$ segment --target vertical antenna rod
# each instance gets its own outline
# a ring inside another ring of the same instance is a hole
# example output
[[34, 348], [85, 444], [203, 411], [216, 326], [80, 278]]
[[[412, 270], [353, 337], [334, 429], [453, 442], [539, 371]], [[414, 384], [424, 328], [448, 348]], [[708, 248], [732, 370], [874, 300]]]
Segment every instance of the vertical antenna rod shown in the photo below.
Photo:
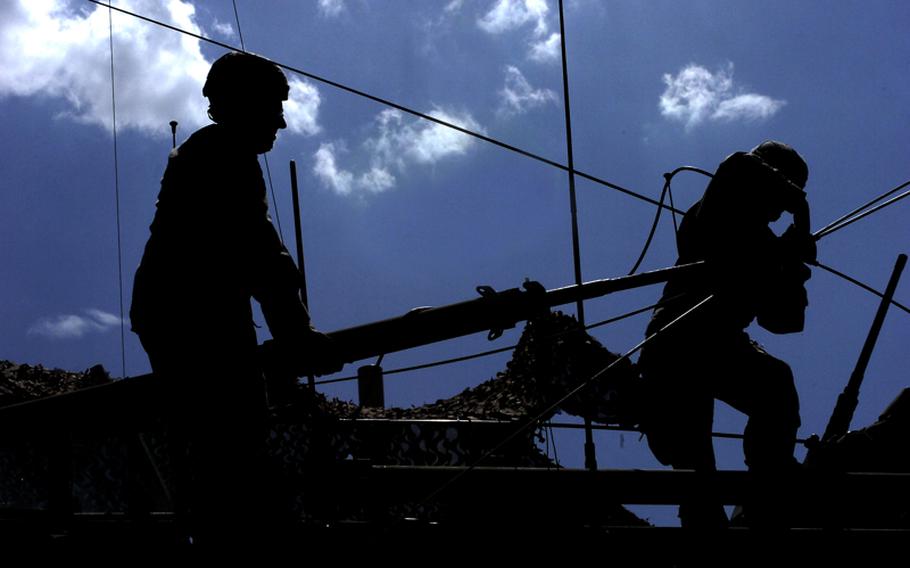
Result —
[[169, 124], [171, 129], [172, 135], [172, 148], [176, 148], [176, 134], [178, 123], [176, 120], [172, 120]]
[[[582, 284], [582, 279], [575, 182], [574, 156], [572, 140], [570, 104], [565, 32], [563, 0], [559, 0], [559, 13], [564, 103], [567, 152], [567, 158], [572, 234], [574, 276], [576, 285]], [[585, 468], [592, 470], [597, 470], [596, 456], [590, 419], [585, 417]], [[583, 300], [579, 299], [576, 305], [579, 322], [583, 328], [585, 324], [584, 307]]]
[[[290, 173], [294, 214], [296, 246], [297, 263], [301, 278], [300, 287], [300, 293], [301, 301], [309, 312], [308, 299], [307, 282], [305, 268], [301, 218], [300, 213], [300, 205], [296, 161], [290, 160]], [[308, 386], [313, 393], [315, 390], [315, 376], [311, 374], [307, 376], [308, 382]]]
[[858, 403], [859, 390], [888, 309], [908, 257], [904, 254], [900, 254], [897, 259], [890, 278], [876, 313], [871, 327], [863, 346], [856, 365], [843, 392], [838, 396], [837, 403], [821, 440], [827, 442], [847, 433]]
[[302, 225], [301, 220], [297, 170], [295, 160], [290, 160], [290, 174], [294, 212], [297, 263], [301, 276], [301, 286], [300, 291], [301, 299], [304, 305], [308, 310], [308, 297], [304, 259], [304, 248], [302, 236]]

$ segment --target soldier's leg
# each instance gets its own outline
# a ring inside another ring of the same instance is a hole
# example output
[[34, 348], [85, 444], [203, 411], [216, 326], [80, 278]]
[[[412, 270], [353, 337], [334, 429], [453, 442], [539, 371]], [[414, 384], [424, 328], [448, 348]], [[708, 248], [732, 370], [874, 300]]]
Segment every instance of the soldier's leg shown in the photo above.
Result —
[[[704, 361], [689, 350], [668, 349], [652, 350], [642, 352], [639, 363], [644, 379], [644, 413], [642, 428], [648, 439], [649, 446], [658, 460], [677, 469], [694, 470], [708, 474], [716, 470], [712, 437], [714, 399], [704, 375], [710, 372]], [[727, 519], [721, 503], [712, 497], [710, 484], [706, 483], [680, 502], [679, 515], [683, 527], [716, 528], [727, 526]]]
[[780, 471], [791, 467], [796, 463], [793, 456], [797, 431], [800, 425], [798, 394], [795, 387], [792, 371], [786, 363], [770, 355], [743, 334], [743, 341], [727, 346], [727, 375], [717, 379], [716, 397], [749, 416], [743, 444], [746, 464], [752, 471]]
[[743, 504], [746, 523], [754, 528], [777, 530], [791, 526], [794, 518], [794, 499], [788, 477], [798, 465], [794, 457], [795, 441], [800, 422], [798, 397], [791, 370], [787, 364], [773, 357], [752, 342], [744, 342], [737, 346], [729, 346], [728, 352], [736, 357], [729, 366], [729, 377], [718, 387], [718, 397], [749, 416], [744, 435], [743, 447], [746, 463], [755, 476], [748, 496]]

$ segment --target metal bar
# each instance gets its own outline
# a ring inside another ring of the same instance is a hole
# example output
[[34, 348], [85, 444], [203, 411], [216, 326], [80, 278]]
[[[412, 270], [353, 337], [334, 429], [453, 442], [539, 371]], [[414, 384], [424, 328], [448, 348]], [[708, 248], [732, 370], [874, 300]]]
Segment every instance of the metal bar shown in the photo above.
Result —
[[290, 162], [290, 176], [294, 211], [295, 233], [297, 262], [301, 277], [300, 292], [301, 300], [306, 308], [309, 309], [308, 302], [307, 281], [304, 260], [304, 248], [302, 234], [302, 228], [300, 208], [300, 203], [296, 162], [292, 159]]
[[[678, 504], [696, 492], [708, 490], [725, 504], [740, 504], [758, 487], [775, 480], [774, 486], [800, 500], [832, 502], [832, 506], [880, 501], [910, 503], [910, 473], [823, 472], [808, 470], [798, 470], [788, 473], [762, 475], [746, 471], [697, 472], [689, 470], [651, 470], [603, 469], [595, 471], [563, 468], [516, 468], [476, 467], [471, 469], [471, 481], [464, 484], [453, 497], [470, 494], [472, 506], [479, 501], [477, 491], [505, 498], [510, 493], [526, 501], [529, 494], [562, 498], [565, 494], [590, 495], [596, 500], [627, 504]], [[391, 494], [404, 492], [411, 496], [419, 496], [425, 488], [433, 487], [467, 471], [467, 467], [371, 466], [371, 473], [379, 487]]]
[[[571, 117], [565, 30], [563, 0], [559, 0], [559, 16], [564, 105], [569, 191], [572, 237], [572, 244], [574, 277], [576, 285], [581, 285], [582, 279], [579, 230], [578, 226], [573, 144], [572, 139]], [[591, 421], [587, 416], [584, 420], [586, 425], [584, 451], [586, 468], [593, 470], [597, 470], [596, 452], [591, 425]], [[575, 303], [579, 322], [585, 326], [584, 298], [578, 298]]]
[[[298, 269], [300, 273], [300, 298], [305, 308], [309, 313], [307, 282], [304, 258], [304, 251], [298, 182], [296, 163], [294, 160], [289, 160], [290, 176], [294, 214], [296, 251]], [[315, 392], [316, 387], [315, 376], [311, 374], [307, 376], [307, 383], [311, 392]]]
[[537, 289], [538, 285], [526, 285], [525, 290], [511, 289], [493, 293], [473, 300], [436, 307], [418, 308], [402, 316], [328, 333], [335, 342], [348, 362], [390, 353], [487, 330], [508, 328], [549, 308], [576, 302], [579, 298], [590, 299], [619, 291], [663, 282], [673, 277], [688, 275], [702, 270], [703, 261], [623, 277], [599, 280], [550, 290]]
[[826, 428], [822, 441], [830, 441], [846, 433], [849, 429], [858, 402], [859, 390], [879, 334], [883, 325], [890, 303], [907, 260], [907, 255], [899, 254], [890, 278], [855, 367], [844, 390], [838, 397], [836, 405]]

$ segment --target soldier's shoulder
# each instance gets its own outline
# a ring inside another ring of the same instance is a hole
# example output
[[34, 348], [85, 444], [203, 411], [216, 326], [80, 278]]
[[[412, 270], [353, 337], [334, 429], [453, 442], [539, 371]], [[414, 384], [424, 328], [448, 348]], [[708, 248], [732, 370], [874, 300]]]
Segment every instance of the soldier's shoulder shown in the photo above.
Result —
[[199, 158], [221, 152], [226, 144], [224, 134], [221, 128], [216, 124], [211, 124], [200, 129], [195, 132], [185, 141], [176, 148], [172, 150], [169, 156], [172, 160], [182, 160]]

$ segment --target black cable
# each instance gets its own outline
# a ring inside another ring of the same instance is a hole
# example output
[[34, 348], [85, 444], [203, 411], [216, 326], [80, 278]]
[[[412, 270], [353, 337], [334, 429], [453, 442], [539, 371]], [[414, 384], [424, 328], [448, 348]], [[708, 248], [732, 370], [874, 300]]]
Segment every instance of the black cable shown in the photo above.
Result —
[[116, 111], [114, 55], [112, 17], [112, 12], [109, 0], [108, 4], [109, 20], [109, 37], [110, 61], [112, 112], [113, 153], [114, 161], [116, 226], [117, 240], [118, 278], [120, 321], [121, 356], [122, 365], [122, 376], [126, 378], [125, 335], [125, 329], [123, 299], [122, 239], [121, 234], [120, 203], [119, 169]]
[[909, 185], [910, 185], [910, 180], [909, 180], [888, 191], [848, 213], [833, 221], [821, 229], [817, 230], [814, 235], [819, 239], [822, 233], [826, 233], [835, 226], [850, 218], [851, 217], [885, 198]]
[[679, 230], [677, 219], [677, 214], [675, 211], [675, 207], [671, 186], [668, 182], [667, 191], [668, 198], [671, 208], [674, 209], [671, 213], [671, 218], [673, 222], [674, 232], [674, 236], [678, 236]]
[[[651, 244], [657, 228], [663, 207], [658, 207], [657, 209], [647, 237], [639, 256], [628, 275], [633, 275], [637, 271], [645, 257], [648, 250]], [[670, 182], [669, 178], [667, 178], [660, 195], [659, 201], [662, 205], [669, 189]]]
[[[387, 99], [382, 98], [280, 62], [269, 60], [273, 64], [285, 70], [398, 110], [411, 115], [457, 131], [472, 137], [568, 172], [568, 166], [515, 146], [418, 111]], [[246, 53], [243, 49], [209, 38], [122, 8], [114, 7], [112, 9], [144, 21], [223, 48]], [[575, 175], [654, 205], [662, 206], [651, 198], [616, 184], [578, 170], [574, 170]], [[91, 3], [106, 6], [99, 0], [85, 0]], [[670, 209], [667, 205], [661, 207]]]
[[241, 28], [238, 10], [236, 4], [236, 0], [232, 0], [233, 8], [235, 19], [237, 26], [238, 34], [241, 44], [241, 48], [245, 50], [245, 47]]
[[419, 503], [418, 509], [424, 506], [435, 497], [469, 473], [475, 469], [478, 465], [535, 424], [539, 423], [541, 419], [554, 411], [564, 402], [602, 377], [618, 364], [626, 360], [656, 337], [662, 334], [697, 310], [712, 299], [713, 293], [697, 303], [657, 331], [640, 342], [634, 347], [594, 374], [574, 387], [566, 394], [520, 426], [493, 447], [485, 452], [476, 460], [433, 491]]
[[857, 221], [899, 201], [910, 195], [910, 189], [908, 191], [887, 201], [867, 210], [860, 214], [850, 218], [842, 223], [835, 225], [823, 231], [820, 230], [813, 234], [817, 240], [832, 233], [852, 224]]
[[[262, 154], [266, 168], [268, 184], [270, 190], [275, 217], [278, 227], [279, 240], [284, 244], [283, 231], [280, 220], [280, 214], [274, 188], [267, 154]], [[245, 52], [245, 45], [242, 33], [238, 9], [237, 10], [236, 0], [232, 0], [233, 9], [239, 37], [241, 44], [241, 51]]]
[[637, 271], [651, 245], [662, 211], [665, 197], [669, 196], [670, 204], [668, 208], [671, 212], [674, 228], [674, 234], [678, 234], [678, 227], [676, 218], [677, 210], [673, 202], [671, 187], [672, 178], [678, 173], [682, 171], [694, 171], [713, 178], [713, 174], [702, 169], [692, 166], [681, 166], [670, 172], [664, 174], [665, 182], [659, 198], [659, 205], [646, 241], [638, 258], [629, 273], [630, 276]]
[[[842, 278], [855, 285], [881, 298], [885, 296], [880, 292], [872, 287], [829, 266], [827, 266], [816, 260], [810, 264]], [[910, 314], [910, 309], [892, 298], [891, 304], [900, 309]]]

